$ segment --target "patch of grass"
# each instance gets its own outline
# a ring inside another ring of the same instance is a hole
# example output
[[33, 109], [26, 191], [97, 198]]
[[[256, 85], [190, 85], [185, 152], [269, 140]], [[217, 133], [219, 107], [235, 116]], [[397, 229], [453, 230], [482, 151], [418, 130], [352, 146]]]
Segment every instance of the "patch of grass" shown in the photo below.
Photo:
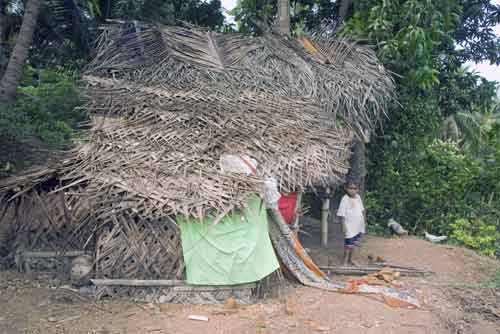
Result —
[[498, 268], [495, 273], [490, 280], [487, 281], [485, 285], [487, 288], [496, 289], [500, 289], [500, 268]]
[[473, 284], [462, 284], [455, 286], [457, 287], [461, 287], [473, 289], [500, 289], [500, 268], [497, 268], [495, 274], [486, 281], [484, 282]]

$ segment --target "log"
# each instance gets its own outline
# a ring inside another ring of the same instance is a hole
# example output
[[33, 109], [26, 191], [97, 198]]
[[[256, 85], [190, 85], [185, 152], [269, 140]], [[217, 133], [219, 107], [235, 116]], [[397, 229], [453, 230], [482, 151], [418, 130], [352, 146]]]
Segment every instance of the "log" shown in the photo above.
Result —
[[157, 286], [175, 286], [186, 285], [185, 281], [181, 280], [145, 280], [123, 279], [91, 279], [92, 283], [97, 286], [138, 286], [142, 287]]
[[253, 283], [249, 283], [251, 284], [246, 284], [230, 286], [197, 286], [193, 285], [177, 286], [173, 288], [174, 291], [183, 292], [191, 292], [214, 291], [234, 290], [249, 289], [253, 289], [257, 287], [257, 284]]
[[123, 279], [91, 279], [92, 283], [97, 286], [124, 286], [147, 287], [157, 287], [162, 286], [173, 287], [175, 291], [182, 291], [186, 292], [193, 291], [218, 291], [223, 290], [246, 289], [250, 289], [258, 287], [256, 283], [245, 284], [226, 286], [214, 286], [192, 285], [188, 284], [183, 280], [145, 280]]
[[321, 270], [329, 271], [334, 274], [343, 275], [365, 275], [374, 273], [378, 272], [384, 268], [389, 268], [396, 272], [399, 272], [401, 276], [415, 277], [416, 276], [427, 276], [433, 273], [430, 271], [415, 269], [392, 268], [388, 266], [356, 266], [358, 267], [350, 266], [326, 266], [324, 267], [320, 267]]
[[28, 251], [23, 253], [24, 257], [37, 258], [41, 258], [62, 257], [77, 257], [83, 255], [87, 255], [88, 253], [84, 251], [68, 251], [66, 252], [62, 251], [58, 252], [52, 251]]

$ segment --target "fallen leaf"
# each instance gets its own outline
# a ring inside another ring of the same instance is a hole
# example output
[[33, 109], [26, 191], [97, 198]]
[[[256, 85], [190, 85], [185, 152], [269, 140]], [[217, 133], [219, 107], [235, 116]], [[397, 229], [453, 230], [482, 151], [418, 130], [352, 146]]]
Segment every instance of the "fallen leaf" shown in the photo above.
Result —
[[233, 297], [231, 297], [226, 300], [224, 307], [228, 309], [234, 309], [238, 308], [238, 304], [235, 298]]
[[181, 304], [158, 304], [161, 312], [181, 312], [183, 308], [183, 305]]
[[330, 327], [324, 326], [316, 326], [318, 327], [314, 327], [312, 328], [316, 331], [323, 332], [330, 331], [331, 329]]
[[313, 320], [307, 319], [308, 320], [304, 320], [304, 323], [309, 326], [314, 330], [316, 331], [323, 332], [330, 331], [331, 329], [331, 328], [327, 326], [323, 326]]
[[236, 309], [230, 309], [228, 310], [215, 310], [211, 312], [213, 316], [214, 315], [230, 315], [235, 314], [239, 311]]

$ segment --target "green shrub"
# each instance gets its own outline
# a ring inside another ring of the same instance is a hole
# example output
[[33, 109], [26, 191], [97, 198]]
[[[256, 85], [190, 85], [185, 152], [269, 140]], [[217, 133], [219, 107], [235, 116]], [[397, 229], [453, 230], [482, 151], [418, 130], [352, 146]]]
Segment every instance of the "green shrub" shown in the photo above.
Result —
[[410, 231], [417, 234], [425, 230], [431, 233], [448, 235], [453, 242], [464, 245], [488, 255], [500, 255], [500, 125], [494, 125], [484, 145], [484, 155], [480, 157], [460, 148], [456, 142], [436, 140], [417, 151], [406, 153], [389, 151], [385, 153], [384, 168], [378, 175], [377, 182], [372, 184], [365, 198], [369, 222], [385, 227], [388, 219], [393, 217]]
[[489, 221], [479, 218], [477, 219], [459, 219], [454, 223], [450, 225], [452, 231], [451, 235], [451, 239], [457, 243], [479, 251], [484, 254], [490, 256], [500, 256], [500, 230], [498, 222]]
[[0, 106], [0, 141], [1, 145], [0, 154], [0, 175], [10, 174], [17, 169], [24, 167], [30, 163], [26, 153], [20, 144], [33, 137], [40, 140], [51, 149], [65, 149], [71, 145], [71, 139], [78, 124], [85, 119], [84, 113], [75, 108], [83, 103], [78, 91], [74, 75], [48, 69], [37, 71], [28, 66], [25, 71], [22, 83], [18, 90], [19, 96], [15, 104], [7, 106]]
[[383, 222], [392, 217], [394, 218], [411, 231], [426, 230], [430, 232], [449, 232], [448, 226], [469, 211], [468, 193], [473, 187], [474, 177], [478, 172], [478, 164], [472, 159], [460, 152], [456, 143], [437, 140], [425, 148], [421, 154], [409, 154], [401, 158], [398, 164], [390, 162], [386, 164], [385, 174], [379, 182], [380, 186], [368, 192], [365, 201], [371, 219]]

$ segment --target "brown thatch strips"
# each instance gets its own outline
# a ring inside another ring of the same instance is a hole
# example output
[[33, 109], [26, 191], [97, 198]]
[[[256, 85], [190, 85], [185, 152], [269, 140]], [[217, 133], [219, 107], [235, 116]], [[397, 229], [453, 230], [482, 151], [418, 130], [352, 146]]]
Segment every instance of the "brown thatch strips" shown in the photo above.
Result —
[[96, 247], [96, 278], [144, 279], [182, 279], [184, 266], [180, 241], [180, 234], [175, 223], [167, 217], [166, 220], [153, 222], [142, 219], [134, 219], [134, 216], [116, 214], [112, 219], [114, 223], [100, 231]]
[[12, 248], [22, 250], [41, 250], [64, 251], [73, 249], [82, 250], [89, 246], [92, 236], [92, 231], [89, 203], [85, 199], [62, 193], [41, 195], [36, 191], [31, 191], [9, 202], [4, 202], [12, 213], [12, 209], [15, 213], [10, 217], [11, 221], [7, 222], [12, 226], [15, 238]]
[[[150, 28], [140, 32], [124, 35], [114, 25], [105, 34], [115, 36], [104, 39], [99, 47], [99, 56], [89, 68], [89, 73], [101, 75], [103, 69], [113, 72], [113, 77], [119, 77], [136, 82], [146, 82], [183, 90], [206, 88], [213, 92], [237, 96], [243, 91], [255, 91], [295, 98], [311, 98], [326, 111], [334, 112], [334, 117], [340, 117], [362, 136], [374, 126], [394, 97], [394, 84], [392, 78], [378, 61], [373, 50], [350, 41], [334, 39], [316, 35], [310, 39], [304, 38], [298, 41], [290, 41], [274, 35], [252, 38], [241, 35], [219, 34], [191, 27], [164, 27]], [[147, 62], [135, 63], [138, 42]]]
[[[112, 212], [121, 212], [129, 209], [152, 218], [180, 214], [202, 217], [208, 214], [218, 214], [243, 205], [250, 195], [263, 193], [261, 180], [255, 177], [222, 174], [219, 165], [220, 155], [227, 153], [249, 155], [259, 161], [259, 177], [274, 176], [278, 178], [282, 189], [289, 190], [341, 182], [346, 172], [351, 136], [348, 130], [336, 128], [312, 100], [275, 97], [265, 93], [242, 92], [239, 96], [222, 96], [207, 90], [189, 91], [169, 90], [161, 86], [91, 76], [87, 76], [88, 92], [91, 99], [87, 109], [93, 114], [99, 114], [103, 109], [114, 117], [105, 121], [98, 120], [90, 134], [92, 149], [86, 147], [79, 152], [78, 178], [90, 181], [85, 191], [100, 203], [106, 203], [102, 215], [97, 208], [99, 218], [105, 219]], [[67, 171], [75, 178], [74, 169]]]
[[216, 35], [214, 32], [186, 28], [184, 29], [166, 27], [161, 30], [163, 41], [168, 49], [170, 54], [181, 62], [191, 63], [210, 68], [214, 70], [223, 70], [225, 66], [223, 56], [217, 44]]
[[0, 194], [4, 194], [5, 200], [11, 200], [16, 198], [30, 191], [35, 187], [40, 184], [50, 179], [56, 175], [57, 170], [54, 166], [50, 166], [45, 168], [35, 167], [31, 168], [20, 174], [2, 179], [2, 182], [0, 182]]
[[[113, 216], [133, 214], [152, 219], [181, 214], [200, 218], [208, 215], [221, 216], [236, 207], [241, 207], [252, 194], [263, 194], [263, 177], [277, 177], [282, 190], [300, 190], [310, 186], [328, 185], [342, 181], [347, 171], [353, 132], [364, 135], [381, 116], [386, 105], [392, 99], [393, 83], [370, 49], [345, 40], [332, 40], [317, 36], [304, 42], [290, 41], [274, 35], [251, 38], [240, 35], [219, 34], [193, 27], [153, 27], [113, 25], [104, 28], [93, 60], [84, 79], [88, 98], [87, 110], [94, 118], [93, 128], [86, 134], [87, 142], [72, 153], [70, 158], [55, 172], [65, 191], [80, 186], [74, 193], [82, 195], [90, 204], [94, 216], [100, 221], [112, 223]], [[250, 156], [259, 162], [257, 177], [221, 173], [219, 158], [227, 153]], [[34, 176], [28, 183], [44, 181]], [[3, 189], [12, 189], [14, 182]]]

